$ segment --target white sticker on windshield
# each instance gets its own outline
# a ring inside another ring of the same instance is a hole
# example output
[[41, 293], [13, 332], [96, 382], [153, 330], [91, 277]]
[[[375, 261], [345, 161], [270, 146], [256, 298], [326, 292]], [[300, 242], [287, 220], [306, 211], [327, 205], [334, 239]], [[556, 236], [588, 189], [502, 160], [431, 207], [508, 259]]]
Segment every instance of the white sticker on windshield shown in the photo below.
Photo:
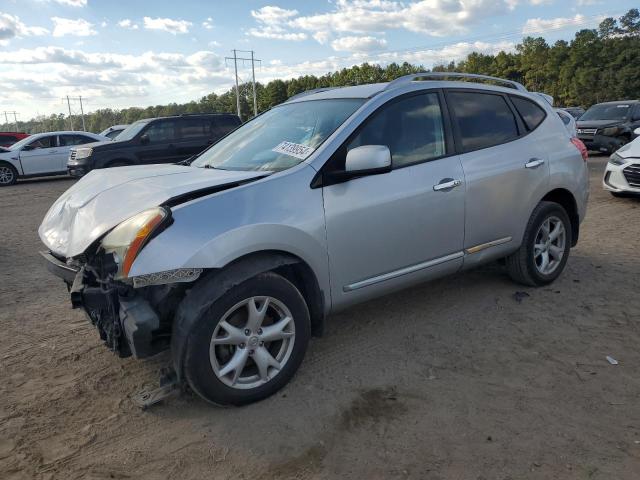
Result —
[[307, 158], [314, 150], [313, 148], [303, 145], [290, 142], [284, 141], [271, 150], [274, 152], [280, 153], [295, 157], [303, 160]]

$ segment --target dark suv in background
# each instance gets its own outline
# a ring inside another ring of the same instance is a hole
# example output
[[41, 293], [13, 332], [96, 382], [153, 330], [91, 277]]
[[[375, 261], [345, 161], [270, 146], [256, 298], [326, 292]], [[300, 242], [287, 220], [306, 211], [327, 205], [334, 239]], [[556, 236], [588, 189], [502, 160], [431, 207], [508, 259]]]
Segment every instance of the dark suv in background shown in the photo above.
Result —
[[589, 150], [611, 154], [635, 138], [633, 131], [640, 126], [640, 101], [636, 100], [627, 101], [607, 102], [594, 105], [583, 114], [577, 122], [577, 130], [578, 136]]
[[80, 177], [94, 169], [130, 165], [180, 162], [200, 152], [239, 126], [241, 122], [238, 116], [230, 114], [193, 114], [140, 120], [127, 127], [114, 141], [96, 142], [72, 149], [68, 158], [67, 169], [70, 175]]

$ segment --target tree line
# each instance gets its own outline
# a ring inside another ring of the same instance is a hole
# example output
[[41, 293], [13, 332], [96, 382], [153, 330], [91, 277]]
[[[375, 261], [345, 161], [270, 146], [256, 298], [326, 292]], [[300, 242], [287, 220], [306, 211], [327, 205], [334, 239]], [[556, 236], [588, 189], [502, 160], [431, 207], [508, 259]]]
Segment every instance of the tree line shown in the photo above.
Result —
[[[518, 81], [530, 90], [544, 92], [554, 97], [558, 106], [587, 106], [600, 102], [640, 97], [640, 13], [638, 9], [632, 9], [618, 19], [605, 18], [596, 29], [584, 29], [577, 32], [571, 41], [560, 40], [551, 45], [542, 37], [525, 37], [513, 52], [500, 52], [495, 55], [473, 52], [461, 61], [435, 66], [432, 71], [484, 74]], [[392, 63], [385, 66], [366, 63], [319, 76], [307, 75], [287, 80], [273, 80], [266, 84], [256, 83], [258, 110], [263, 111], [281, 103], [292, 96], [307, 90], [324, 87], [337, 87], [379, 82], [387, 82], [406, 74], [426, 71], [423, 66], [406, 63]], [[88, 131], [99, 132], [114, 124], [127, 124], [143, 118], [193, 113], [236, 113], [236, 94], [234, 88], [222, 94], [211, 93], [198, 100], [182, 104], [173, 103], [142, 108], [101, 109], [85, 114], [85, 123]], [[68, 117], [63, 114], [55, 114], [48, 117], [18, 122], [18, 129], [29, 133], [69, 129]], [[242, 120], [246, 120], [253, 115], [252, 91], [250, 84], [240, 85], [240, 103]], [[14, 130], [14, 123], [0, 125], [0, 130]], [[74, 124], [78, 126], [80, 118], [76, 118]]]

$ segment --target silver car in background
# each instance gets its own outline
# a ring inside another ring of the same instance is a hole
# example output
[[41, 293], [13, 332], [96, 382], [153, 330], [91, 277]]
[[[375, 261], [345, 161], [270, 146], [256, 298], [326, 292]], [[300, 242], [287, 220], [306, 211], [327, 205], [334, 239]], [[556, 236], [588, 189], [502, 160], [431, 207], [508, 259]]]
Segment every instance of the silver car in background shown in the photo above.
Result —
[[110, 348], [122, 356], [145, 357], [170, 347], [176, 376], [211, 403], [241, 405], [265, 398], [285, 386], [300, 365], [312, 333], [320, 336], [327, 314], [417, 283], [504, 258], [507, 272], [517, 282], [531, 286], [547, 285], [560, 275], [577, 240], [589, 195], [585, 145], [571, 137], [549, 102], [515, 82], [487, 77], [449, 73], [411, 75], [386, 83], [305, 92], [251, 120], [206, 150], [189, 165], [132, 166], [91, 172], [62, 195], [49, 210], [39, 230], [49, 269], [68, 283], [73, 307], [82, 308]]

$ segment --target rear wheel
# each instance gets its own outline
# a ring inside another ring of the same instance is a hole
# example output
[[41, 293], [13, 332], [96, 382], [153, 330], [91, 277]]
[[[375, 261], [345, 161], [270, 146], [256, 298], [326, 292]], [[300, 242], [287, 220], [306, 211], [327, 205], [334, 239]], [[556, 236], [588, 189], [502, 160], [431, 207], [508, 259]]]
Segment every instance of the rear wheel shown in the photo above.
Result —
[[572, 238], [571, 224], [567, 214], [563, 207], [557, 203], [543, 201], [536, 207], [531, 216], [526, 229], [521, 247], [506, 259], [507, 270], [511, 278], [518, 283], [531, 286], [540, 286], [548, 284], [555, 280], [562, 272], [568, 259]]
[[303, 359], [310, 336], [310, 319], [308, 309], [303, 297], [294, 285], [280, 275], [269, 272], [254, 277], [232, 288], [201, 313], [188, 338], [184, 368], [187, 381], [194, 391], [210, 402], [221, 405], [242, 405], [263, 399], [275, 393], [288, 383], [295, 373]]
[[0, 163], [0, 187], [12, 185], [17, 182], [18, 174], [17, 170], [10, 164], [6, 163]]

